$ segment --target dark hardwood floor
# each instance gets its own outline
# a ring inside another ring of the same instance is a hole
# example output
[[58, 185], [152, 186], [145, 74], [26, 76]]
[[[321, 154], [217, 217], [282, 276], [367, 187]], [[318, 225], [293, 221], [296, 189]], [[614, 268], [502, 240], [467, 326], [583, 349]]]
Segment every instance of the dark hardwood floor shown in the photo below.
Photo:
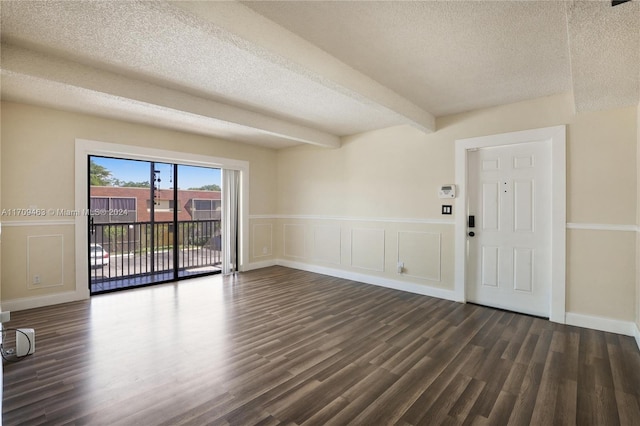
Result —
[[564, 424], [593, 425], [640, 425], [640, 352], [631, 337], [555, 324], [545, 320], [472, 305], [466, 305], [274, 266], [233, 277], [217, 276], [97, 296], [90, 300], [13, 313], [8, 327], [27, 327], [36, 329], [36, 353], [21, 362], [4, 364], [4, 424], [150, 425], [211, 424], [253, 425], [302, 424], [331, 425], [442, 424], [541, 425]]

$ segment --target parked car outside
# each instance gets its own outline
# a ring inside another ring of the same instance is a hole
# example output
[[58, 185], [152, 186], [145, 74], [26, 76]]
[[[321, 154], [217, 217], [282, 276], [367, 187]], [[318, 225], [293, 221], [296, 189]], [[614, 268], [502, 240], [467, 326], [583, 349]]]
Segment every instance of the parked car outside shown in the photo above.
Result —
[[109, 265], [109, 253], [99, 244], [90, 244], [90, 264], [92, 268], [103, 267]]

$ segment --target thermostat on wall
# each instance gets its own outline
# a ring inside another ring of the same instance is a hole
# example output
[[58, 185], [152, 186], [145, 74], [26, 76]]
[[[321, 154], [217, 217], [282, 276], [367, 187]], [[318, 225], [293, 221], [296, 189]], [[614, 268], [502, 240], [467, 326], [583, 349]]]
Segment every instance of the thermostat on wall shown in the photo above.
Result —
[[456, 197], [456, 189], [455, 185], [451, 184], [447, 185], [444, 185], [440, 186], [439, 191], [439, 198], [443, 199], [454, 198]]

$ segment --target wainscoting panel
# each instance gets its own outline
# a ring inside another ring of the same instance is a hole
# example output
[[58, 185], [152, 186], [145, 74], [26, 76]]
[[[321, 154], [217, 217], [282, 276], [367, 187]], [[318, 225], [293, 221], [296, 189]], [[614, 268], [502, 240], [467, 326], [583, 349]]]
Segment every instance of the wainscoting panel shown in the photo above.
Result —
[[64, 270], [63, 261], [64, 239], [63, 235], [39, 235], [39, 236], [27, 236], [27, 288], [34, 289], [49, 287], [64, 286]]
[[441, 281], [441, 233], [402, 231], [398, 231], [398, 262], [403, 262], [404, 266], [403, 275], [416, 278], [434, 281]]
[[351, 231], [351, 266], [362, 269], [381, 272], [384, 272], [385, 256], [385, 229], [380, 229], [353, 228]]
[[335, 264], [341, 264], [341, 228], [338, 226], [329, 226], [317, 225], [313, 227], [313, 260]]
[[268, 223], [266, 224], [254, 224], [252, 231], [253, 240], [252, 245], [253, 258], [267, 257], [273, 255], [273, 228], [272, 224]]
[[296, 224], [283, 224], [283, 234], [284, 248], [283, 252], [285, 257], [301, 258], [305, 258], [305, 226]]
[[[254, 224], [264, 224], [268, 220], [273, 220], [273, 255], [260, 258], [253, 256], [249, 269], [255, 269], [273, 265], [280, 265], [358, 280], [362, 282], [455, 300], [464, 300], [452, 294], [454, 276], [453, 223], [442, 220], [373, 218], [305, 216], [288, 215], [279, 217], [253, 216]], [[398, 261], [404, 262], [404, 269], [398, 273], [397, 266]], [[261, 249], [259, 245], [252, 251]]]

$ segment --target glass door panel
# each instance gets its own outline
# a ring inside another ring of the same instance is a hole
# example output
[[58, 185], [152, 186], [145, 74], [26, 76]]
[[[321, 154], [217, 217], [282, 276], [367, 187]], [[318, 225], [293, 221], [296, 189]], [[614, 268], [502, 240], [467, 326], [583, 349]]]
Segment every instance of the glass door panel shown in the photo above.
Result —
[[220, 169], [182, 165], [178, 165], [177, 170], [179, 189], [179, 204], [184, 207], [184, 212], [180, 215], [178, 225], [178, 237], [182, 248], [178, 254], [179, 276], [181, 277], [220, 272], [221, 258], [221, 194], [220, 181], [221, 173]]
[[145, 217], [144, 201], [150, 192], [149, 173], [149, 162], [92, 156], [89, 159], [89, 257], [89, 284], [91, 293], [107, 291], [126, 286], [132, 277], [140, 277], [148, 271], [149, 266], [142, 254], [146, 248], [144, 243], [145, 227], [148, 216]]

